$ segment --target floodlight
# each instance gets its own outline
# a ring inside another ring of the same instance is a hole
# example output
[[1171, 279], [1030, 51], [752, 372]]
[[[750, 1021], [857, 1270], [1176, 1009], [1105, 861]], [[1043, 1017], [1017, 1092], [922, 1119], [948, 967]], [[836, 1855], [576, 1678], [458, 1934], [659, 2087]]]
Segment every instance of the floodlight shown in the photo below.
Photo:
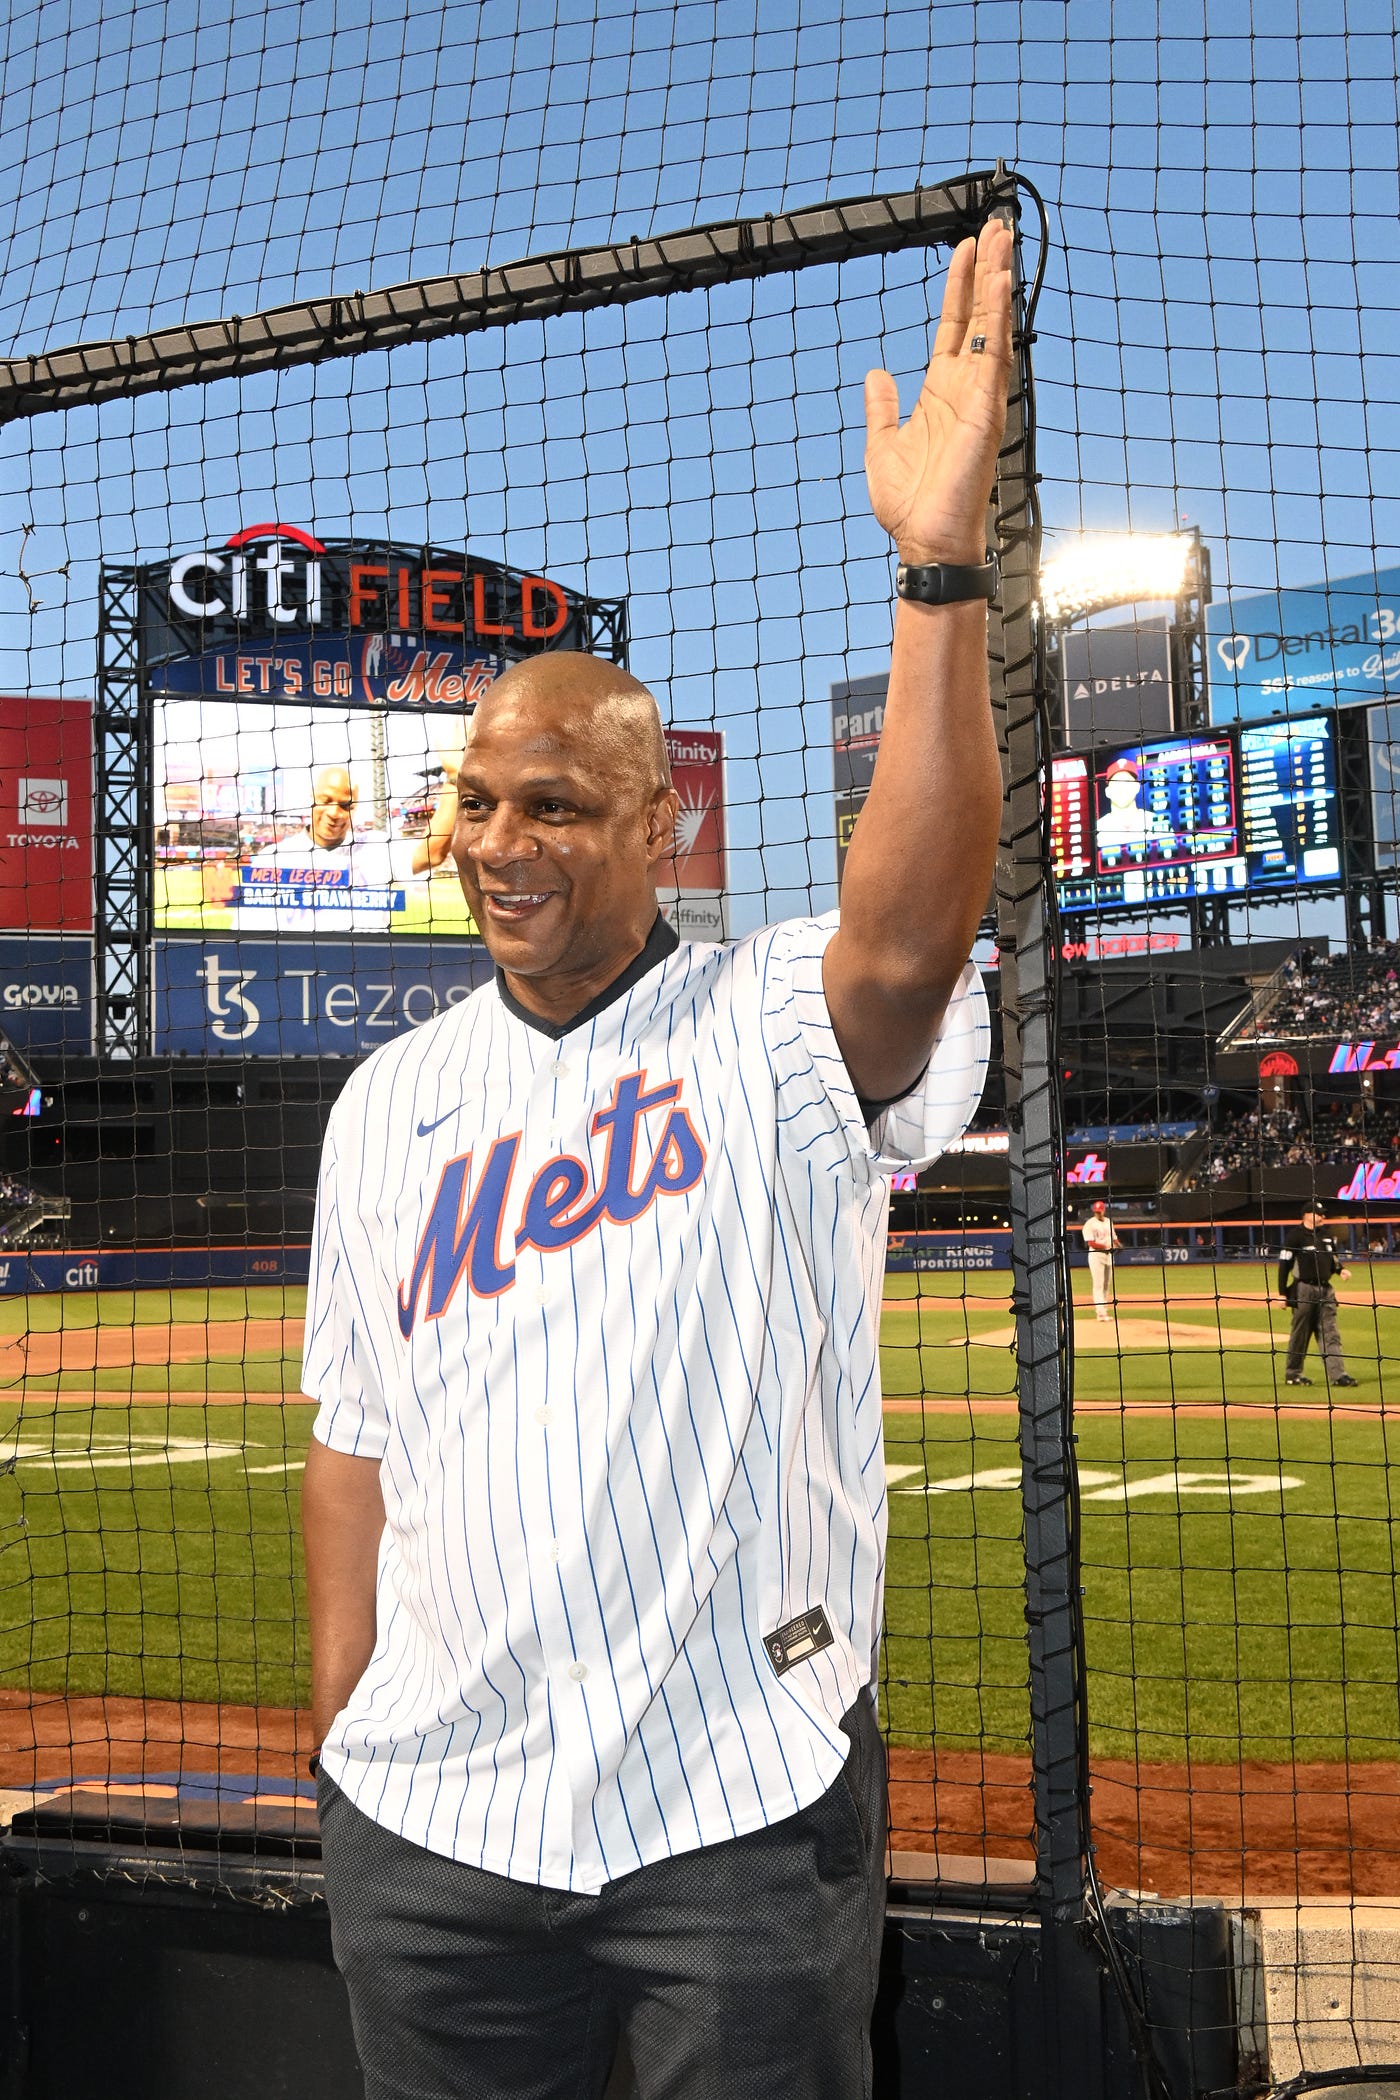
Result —
[[1058, 626], [1117, 604], [1178, 599], [1184, 593], [1200, 543], [1195, 533], [1145, 534], [1131, 533], [1088, 535], [1064, 543], [1054, 557], [1042, 565], [1040, 576], [1040, 606], [1046, 619]]

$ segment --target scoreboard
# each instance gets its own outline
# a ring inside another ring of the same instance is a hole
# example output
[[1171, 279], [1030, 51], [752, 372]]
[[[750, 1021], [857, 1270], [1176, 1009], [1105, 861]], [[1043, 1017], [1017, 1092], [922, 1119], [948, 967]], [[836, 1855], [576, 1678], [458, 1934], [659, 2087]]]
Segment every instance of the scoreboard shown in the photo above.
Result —
[[1334, 722], [1320, 715], [1289, 722], [1243, 724], [1053, 759], [1050, 786], [1050, 850], [1063, 911], [1119, 910], [1339, 882], [1343, 876], [1342, 831]]
[[1238, 729], [1242, 782], [1242, 823], [1251, 887], [1293, 887], [1300, 883], [1338, 881], [1342, 872], [1336, 749], [1328, 719], [1319, 717], [1291, 722], [1243, 725]]

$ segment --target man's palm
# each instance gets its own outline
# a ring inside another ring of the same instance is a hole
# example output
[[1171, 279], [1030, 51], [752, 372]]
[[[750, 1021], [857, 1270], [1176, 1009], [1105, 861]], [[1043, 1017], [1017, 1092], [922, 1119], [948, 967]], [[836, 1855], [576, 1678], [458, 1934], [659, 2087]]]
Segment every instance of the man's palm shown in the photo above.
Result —
[[1011, 359], [1011, 232], [1001, 221], [992, 220], [976, 239], [963, 242], [953, 256], [932, 355], [918, 400], [907, 422], [900, 427], [896, 383], [886, 371], [871, 372], [866, 379], [867, 442], [865, 462], [872, 509], [908, 564], [982, 561], [986, 513], [1005, 421], [1006, 391]]

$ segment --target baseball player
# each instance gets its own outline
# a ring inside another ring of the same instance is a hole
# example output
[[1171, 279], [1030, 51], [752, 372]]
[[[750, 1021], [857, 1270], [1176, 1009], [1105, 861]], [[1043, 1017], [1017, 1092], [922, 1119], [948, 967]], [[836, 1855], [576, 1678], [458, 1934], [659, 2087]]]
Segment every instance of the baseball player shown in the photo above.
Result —
[[1087, 1250], [1096, 1315], [1100, 1322], [1108, 1322], [1112, 1319], [1113, 1287], [1113, 1254], [1121, 1244], [1107, 1209], [1107, 1203], [1101, 1199], [1094, 1202], [1089, 1216], [1082, 1224], [1081, 1231]]
[[1325, 1214], [1315, 1206], [1303, 1212], [1300, 1226], [1287, 1233], [1280, 1254], [1278, 1291], [1293, 1312], [1286, 1361], [1286, 1384], [1311, 1385], [1302, 1369], [1310, 1340], [1317, 1338], [1328, 1384], [1353, 1388], [1359, 1381], [1347, 1374], [1337, 1321], [1337, 1298], [1331, 1282], [1334, 1276], [1345, 1281], [1349, 1273], [1343, 1264], [1336, 1240], [1326, 1227]]
[[391, 839], [378, 833], [356, 835], [355, 820], [358, 792], [346, 767], [336, 765], [320, 768], [312, 780], [312, 800], [305, 829], [254, 855], [240, 868], [210, 868], [206, 881], [207, 901], [219, 904], [240, 895], [230, 914], [235, 931], [364, 933], [388, 931], [392, 922], [395, 894], [403, 884], [429, 874], [448, 858], [457, 808], [456, 778], [445, 775], [427, 832], [419, 838]]
[[1108, 807], [1097, 818], [1096, 839], [1101, 850], [1140, 848], [1168, 852], [1174, 846], [1177, 836], [1169, 822], [1158, 813], [1138, 802], [1141, 785], [1137, 767], [1128, 759], [1120, 759], [1110, 766], [1104, 780], [1104, 794]]
[[955, 254], [927, 378], [905, 425], [888, 374], [867, 381], [868, 487], [902, 560], [882, 747], [835, 915], [779, 923], [729, 947], [679, 943], [655, 903], [678, 813], [656, 702], [628, 673], [588, 657], [550, 653], [507, 671], [477, 707], [464, 753], [453, 857], [498, 969], [493, 983], [367, 1061], [340, 1097], [327, 1130], [302, 1381], [319, 1406], [305, 1477], [304, 1519], [325, 1882], [369, 2100], [551, 2100], [601, 2094], [623, 2030], [643, 2097], [852, 2100], [870, 2093], [869, 2027], [884, 1909], [885, 1769], [874, 1701], [886, 1523], [877, 1344], [891, 1173], [934, 1158], [963, 1129], [980, 1094], [988, 1040], [984, 995], [967, 957], [992, 876], [1001, 786], [987, 698], [984, 533], [1010, 365], [1010, 234], [994, 223]]

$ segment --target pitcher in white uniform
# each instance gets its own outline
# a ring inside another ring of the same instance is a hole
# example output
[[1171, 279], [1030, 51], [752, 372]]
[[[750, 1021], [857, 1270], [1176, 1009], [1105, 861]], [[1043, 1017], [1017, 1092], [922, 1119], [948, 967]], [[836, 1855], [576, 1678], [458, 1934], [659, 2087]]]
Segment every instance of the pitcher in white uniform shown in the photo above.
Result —
[[1121, 1244], [1107, 1209], [1107, 1203], [1101, 1199], [1094, 1202], [1090, 1215], [1081, 1226], [1082, 1234], [1087, 1250], [1094, 1302], [1098, 1321], [1105, 1322], [1111, 1321], [1114, 1296], [1113, 1273], [1113, 1254]]

